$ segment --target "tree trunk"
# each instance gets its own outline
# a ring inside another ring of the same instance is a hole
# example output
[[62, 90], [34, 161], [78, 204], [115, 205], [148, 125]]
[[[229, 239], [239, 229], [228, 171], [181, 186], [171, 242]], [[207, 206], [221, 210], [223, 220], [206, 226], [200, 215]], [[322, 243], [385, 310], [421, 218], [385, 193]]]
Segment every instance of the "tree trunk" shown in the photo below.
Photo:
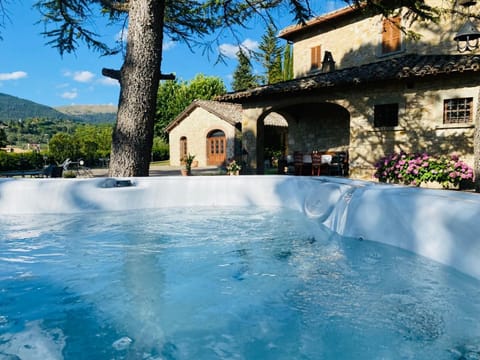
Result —
[[156, 100], [160, 76], [162, 54], [163, 28], [165, 0], [129, 0], [129, 21], [126, 54], [125, 60], [120, 71], [120, 94], [116, 125], [112, 137], [112, 144], [109, 176], [148, 176], [153, 139], [154, 123], [156, 108]]

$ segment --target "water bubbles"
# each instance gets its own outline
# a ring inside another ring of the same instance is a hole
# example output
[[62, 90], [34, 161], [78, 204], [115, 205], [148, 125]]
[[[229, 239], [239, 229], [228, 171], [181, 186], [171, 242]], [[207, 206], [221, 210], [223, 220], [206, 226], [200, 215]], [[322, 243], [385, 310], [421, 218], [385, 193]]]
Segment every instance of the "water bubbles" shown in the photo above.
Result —
[[130, 338], [126, 336], [115, 341], [112, 345], [112, 346], [115, 350], [120, 351], [127, 350], [133, 342], [134, 341]]

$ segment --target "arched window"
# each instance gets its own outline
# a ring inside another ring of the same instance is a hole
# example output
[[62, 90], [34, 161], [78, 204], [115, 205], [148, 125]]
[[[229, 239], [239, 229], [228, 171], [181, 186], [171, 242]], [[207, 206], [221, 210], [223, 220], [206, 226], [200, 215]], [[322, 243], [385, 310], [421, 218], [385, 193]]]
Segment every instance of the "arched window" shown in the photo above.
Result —
[[183, 136], [180, 139], [180, 161], [183, 162], [183, 160], [188, 154], [187, 141], [187, 137]]

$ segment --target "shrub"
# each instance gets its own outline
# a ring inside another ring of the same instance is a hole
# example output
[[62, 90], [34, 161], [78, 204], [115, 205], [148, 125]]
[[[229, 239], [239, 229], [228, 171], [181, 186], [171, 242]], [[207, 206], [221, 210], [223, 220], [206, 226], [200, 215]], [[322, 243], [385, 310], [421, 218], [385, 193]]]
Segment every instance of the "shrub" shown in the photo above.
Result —
[[0, 151], [0, 171], [21, 170], [26, 170], [39, 169], [43, 167], [44, 163], [44, 159], [42, 155], [37, 152], [15, 153], [11, 153]]
[[76, 173], [73, 171], [70, 170], [68, 171], [63, 172], [63, 178], [76, 178]]
[[381, 158], [375, 165], [376, 171], [374, 176], [381, 182], [386, 182], [419, 186], [423, 183], [432, 182], [437, 182], [446, 188], [452, 185], [457, 186], [462, 182], [472, 182], [474, 178], [474, 173], [472, 168], [462, 161], [460, 161], [457, 155], [435, 157], [425, 153], [409, 154], [402, 152], [392, 154]]
[[152, 151], [152, 160], [155, 161], [167, 160], [169, 157], [169, 145], [162, 140], [161, 138], [157, 137], [155, 137], [153, 142]]

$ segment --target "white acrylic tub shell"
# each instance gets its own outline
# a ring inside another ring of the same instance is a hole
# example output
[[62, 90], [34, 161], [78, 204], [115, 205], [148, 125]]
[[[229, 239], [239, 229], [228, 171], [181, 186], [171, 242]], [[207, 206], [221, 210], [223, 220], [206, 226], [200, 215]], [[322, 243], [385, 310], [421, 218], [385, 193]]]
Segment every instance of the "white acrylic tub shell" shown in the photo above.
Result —
[[255, 206], [282, 207], [300, 211], [324, 224], [340, 235], [376, 241], [399, 247], [433, 259], [480, 279], [480, 198], [477, 194], [454, 191], [421, 189], [412, 187], [394, 186], [329, 177], [259, 176], [207, 176], [189, 177], [162, 177], [118, 179], [107, 178], [79, 179], [0, 179], [0, 214], [44, 214], [145, 209], [151, 208], [209, 206]]

